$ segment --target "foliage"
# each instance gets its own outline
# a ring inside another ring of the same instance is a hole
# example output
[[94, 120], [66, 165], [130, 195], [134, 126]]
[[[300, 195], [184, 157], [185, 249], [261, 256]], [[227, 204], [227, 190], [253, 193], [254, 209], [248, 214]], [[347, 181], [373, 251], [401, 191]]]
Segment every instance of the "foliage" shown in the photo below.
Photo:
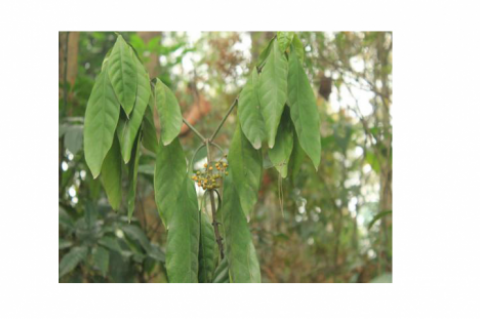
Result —
[[[80, 40], [79, 58], [92, 64], [88, 69], [80, 68], [74, 87], [60, 86], [76, 96], [60, 102], [60, 261], [61, 281], [155, 282], [227, 282], [368, 281], [391, 271], [391, 209], [383, 198], [364, 201], [372, 191], [364, 192], [381, 178], [384, 186], [391, 160], [391, 128], [385, 110], [387, 102], [378, 94], [372, 103], [379, 103], [378, 110], [367, 117], [357, 112], [332, 112], [328, 103], [318, 97], [311, 88], [319, 86], [315, 74], [334, 76], [333, 91], [343, 89], [351, 76], [367, 78], [370, 84], [380, 80], [388, 91], [390, 69], [386, 68], [371, 79], [366, 66], [364, 76], [347, 71], [351, 57], [359, 54], [357, 47], [388, 51], [388, 47], [380, 47], [384, 34], [366, 35], [363, 42], [356, 39], [362, 35], [335, 34], [333, 39], [320, 33], [302, 33], [280, 32], [256, 46], [253, 42], [251, 68], [233, 53], [222, 56], [204, 54], [203, 60], [196, 60], [190, 79], [175, 67], [184, 65], [184, 57], [195, 51], [208, 52], [200, 45], [206, 38], [210, 46], [223, 45], [228, 52], [239, 38], [236, 34], [227, 42], [228, 34], [204, 34], [192, 47], [182, 34], [170, 33], [146, 41], [131, 32], [115, 36], [107, 33], [82, 34]], [[183, 91], [191, 87], [191, 78], [218, 93], [210, 99], [215, 106], [234, 101], [230, 109], [216, 108], [196, 125], [195, 133], [203, 143], [197, 147], [192, 139], [181, 135], [182, 117], [192, 98]], [[150, 54], [158, 54], [163, 70], [150, 78], [144, 67]], [[232, 73], [225, 77], [209, 76], [203, 65], [210, 65], [212, 73], [225, 72], [235, 64], [242, 66], [245, 82]], [[136, 84], [116, 69], [121, 65], [135, 73]], [[196, 193], [191, 178], [194, 169], [209, 182], [197, 181]], [[238, 78], [237, 89], [229, 89], [229, 77]], [[351, 185], [352, 173], [359, 173], [361, 182]], [[360, 147], [362, 151], [360, 158], [352, 160], [352, 154]], [[223, 168], [225, 152], [228, 148], [228, 169]], [[254, 51], [259, 47], [265, 48], [255, 59]], [[228, 116], [236, 107], [238, 123], [233, 122], [235, 112]], [[103, 119], [106, 125], [90, 125]], [[209, 138], [203, 137], [207, 131], [214, 132]], [[359, 117], [358, 123], [352, 120], [351, 114]], [[390, 91], [378, 92], [388, 98]], [[102, 48], [92, 52], [92, 44]], [[276, 178], [279, 172], [278, 184], [270, 182]], [[86, 116], [96, 112], [104, 116]], [[372, 59], [371, 51], [364, 59]], [[372, 170], [364, 173], [367, 164]], [[384, 60], [377, 65], [389, 65]]]

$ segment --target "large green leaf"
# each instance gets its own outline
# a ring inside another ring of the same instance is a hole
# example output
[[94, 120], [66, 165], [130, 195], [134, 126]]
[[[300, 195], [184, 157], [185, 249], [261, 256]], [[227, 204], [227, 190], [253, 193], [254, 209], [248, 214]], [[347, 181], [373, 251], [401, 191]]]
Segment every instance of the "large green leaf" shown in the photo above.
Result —
[[214, 231], [213, 226], [211, 225], [209, 217], [204, 213], [200, 212], [200, 233], [199, 256], [199, 273], [198, 278], [200, 283], [208, 283], [212, 282], [215, 268], [216, 260], [216, 247]]
[[237, 125], [230, 148], [228, 156], [228, 160], [234, 183], [240, 197], [241, 207], [244, 213], [248, 216], [257, 201], [258, 193], [260, 187], [262, 170], [262, 155], [261, 150], [254, 149], [242, 132], [239, 125]]
[[255, 149], [260, 149], [265, 136], [265, 126], [262, 115], [261, 115], [258, 97], [256, 90], [258, 79], [258, 74], [256, 69], [253, 69], [252, 73], [249, 78], [245, 86], [240, 93], [238, 105], [238, 115], [242, 130], [247, 138]]
[[139, 161], [141, 154], [140, 149], [140, 145], [141, 133], [137, 139], [133, 150], [134, 154], [134, 158], [132, 162], [129, 166], [129, 188], [127, 198], [127, 203], [128, 219], [130, 223], [135, 208], [136, 190], [137, 180]]
[[296, 53], [298, 58], [299, 58], [300, 62], [303, 62], [305, 57], [305, 52], [303, 44], [298, 36], [295, 34], [293, 37], [292, 44]]
[[293, 133], [294, 133], [288, 110], [286, 107], [283, 114], [276, 138], [275, 146], [271, 149], [268, 150], [269, 157], [272, 163], [279, 172], [282, 178], [286, 178], [288, 171], [288, 162], [293, 149], [294, 139]]
[[277, 41], [275, 40], [271, 49], [265, 65], [259, 78], [258, 89], [257, 91], [260, 103], [260, 108], [265, 124], [269, 148], [273, 148], [278, 127], [287, 98], [287, 83], [288, 63], [284, 53], [279, 50]]
[[108, 70], [110, 81], [119, 100], [128, 118], [135, 104], [137, 89], [137, 70], [136, 61], [137, 59], [133, 50], [124, 40], [122, 36], [119, 35], [112, 51], [108, 59]]
[[294, 36], [294, 33], [292, 32], [277, 32], [277, 36], [279, 48], [281, 52], [286, 52], [284, 51], [288, 48], [292, 41]]
[[93, 259], [96, 267], [100, 270], [101, 274], [105, 277], [108, 271], [109, 265], [109, 251], [106, 249], [100, 246], [97, 247], [93, 249]]
[[170, 217], [177, 211], [176, 204], [176, 199], [178, 195], [183, 189], [183, 179], [187, 171], [186, 161], [184, 151], [177, 137], [172, 143], [165, 147], [162, 143], [159, 143], [155, 167], [154, 178], [155, 199], [160, 216], [165, 226], [169, 228]]
[[121, 157], [119, 145], [118, 140], [114, 139], [112, 146], [107, 155], [102, 166], [101, 176], [101, 180], [104, 188], [107, 195], [108, 200], [113, 210], [117, 211], [120, 205], [122, 196], [121, 181], [122, 172], [121, 163]]
[[86, 258], [88, 251], [87, 247], [86, 247], [80, 246], [82, 247], [75, 247], [70, 250], [62, 259], [60, 262], [59, 269], [59, 276], [61, 277], [70, 272], [82, 261]]
[[114, 92], [107, 73], [104, 71], [99, 74], [96, 80], [86, 108], [84, 128], [84, 149], [86, 162], [91, 171], [94, 178], [97, 178], [100, 173], [104, 159], [107, 153], [111, 148], [120, 112], [120, 106]]
[[158, 140], [156, 132], [156, 129], [153, 118], [153, 106], [150, 104], [145, 113], [145, 116], [143, 122], [143, 138], [142, 143], [146, 149], [150, 150], [154, 153], [157, 153], [158, 149]]
[[225, 235], [226, 251], [226, 257], [228, 261], [229, 271], [231, 281], [235, 283], [244, 283], [261, 282], [260, 268], [245, 215], [242, 210], [240, 203], [239, 197], [234, 186], [231, 176], [226, 176], [224, 182], [224, 195], [221, 208], [219, 214], [223, 223]]
[[199, 224], [198, 203], [194, 185], [190, 178], [184, 173], [182, 180], [182, 189], [177, 193], [176, 204], [176, 209], [169, 222], [169, 228], [167, 238], [166, 267], [169, 282], [176, 283], [187, 283], [198, 282], [198, 276], [199, 266], [198, 262], [199, 244]]
[[296, 54], [296, 50], [292, 50], [289, 60], [288, 89], [288, 101], [290, 108], [290, 115], [296, 131], [301, 147], [311, 159], [317, 171], [320, 161], [321, 150], [320, 129], [320, 118], [316, 103], [316, 99], [306, 74]]
[[157, 79], [155, 90], [156, 104], [158, 111], [160, 119], [161, 127], [161, 140], [164, 145], [168, 145], [179, 135], [182, 124], [182, 116], [180, 107], [176, 98], [174, 94], [161, 80]]
[[135, 64], [137, 75], [137, 87], [134, 107], [129, 119], [120, 119], [118, 126], [117, 132], [119, 140], [123, 159], [125, 163], [129, 163], [132, 152], [133, 145], [141, 124], [143, 120], [146, 109], [148, 105], [151, 94], [151, 89], [149, 77], [140, 61], [135, 57]]
[[269, 55], [274, 42], [275, 38], [272, 38], [269, 42], [267, 46], [261, 53], [259, 57], [259, 62], [257, 63], [257, 67], [260, 71], [263, 68]]

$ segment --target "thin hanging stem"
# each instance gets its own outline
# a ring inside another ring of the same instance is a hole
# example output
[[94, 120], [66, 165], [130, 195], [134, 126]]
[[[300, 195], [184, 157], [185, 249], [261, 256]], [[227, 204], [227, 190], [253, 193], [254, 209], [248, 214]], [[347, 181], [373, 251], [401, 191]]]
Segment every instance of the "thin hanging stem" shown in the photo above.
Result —
[[221, 128], [226, 120], [237, 104], [238, 100], [236, 97], [234, 101], [228, 110], [226, 114], [212, 135], [209, 140], [212, 141], [213, 141]]
[[182, 118], [182, 121], [197, 135], [202, 141], [203, 142], [205, 143], [206, 139], [201, 133], [194, 128], [195, 127], [191, 125], [186, 119]]

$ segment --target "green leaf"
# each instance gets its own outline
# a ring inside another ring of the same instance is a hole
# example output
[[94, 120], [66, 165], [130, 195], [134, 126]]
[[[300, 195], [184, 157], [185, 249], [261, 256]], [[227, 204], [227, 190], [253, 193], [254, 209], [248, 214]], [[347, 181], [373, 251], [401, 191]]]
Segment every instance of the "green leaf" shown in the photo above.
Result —
[[75, 155], [82, 147], [83, 139], [83, 126], [81, 125], [74, 125], [70, 126], [67, 126], [67, 128], [65, 134], [65, 145], [68, 150], [73, 154]]
[[122, 250], [120, 246], [116, 237], [112, 237], [108, 236], [101, 238], [98, 242], [98, 244], [102, 245], [102, 246], [107, 248], [112, 251], [120, 253], [122, 253]]
[[288, 48], [292, 41], [294, 36], [294, 33], [292, 32], [277, 32], [278, 45], [281, 52], [285, 52], [287, 48]]
[[120, 119], [118, 126], [117, 132], [119, 140], [123, 159], [125, 163], [129, 163], [132, 152], [133, 145], [146, 111], [151, 94], [151, 89], [149, 77], [140, 61], [135, 58], [135, 66], [138, 80], [137, 85], [135, 103], [132, 113], [129, 119]]
[[244, 283], [261, 282], [260, 268], [245, 215], [242, 210], [239, 198], [230, 175], [224, 178], [224, 196], [219, 214], [223, 223], [225, 235], [226, 251], [226, 257], [228, 261], [229, 272], [231, 281], [235, 283]]
[[174, 93], [159, 79], [157, 79], [155, 90], [155, 99], [161, 125], [161, 140], [164, 145], [168, 145], [179, 135], [182, 124], [182, 116], [180, 107]]
[[299, 143], [298, 138], [295, 132], [293, 132], [294, 138], [293, 148], [292, 153], [290, 157], [289, 164], [289, 170], [291, 173], [291, 177], [294, 178], [298, 173], [300, 169], [300, 167], [306, 155]]
[[151, 104], [147, 110], [146, 109], [145, 116], [143, 122], [143, 138], [142, 143], [146, 149], [147, 149], [153, 152], [153, 153], [157, 153], [158, 149], [158, 139], [156, 133], [156, 128], [154, 123], [152, 106]]
[[139, 135], [135, 143], [133, 151], [135, 154], [132, 162], [129, 166], [129, 188], [127, 198], [127, 203], [128, 219], [130, 223], [135, 207], [136, 192], [137, 178], [138, 172], [139, 160], [141, 156], [140, 147], [140, 143], [141, 135]]
[[277, 41], [275, 40], [271, 49], [265, 65], [259, 78], [258, 88], [257, 90], [260, 103], [260, 107], [261, 113], [265, 122], [267, 136], [269, 148], [273, 148], [278, 127], [287, 98], [287, 83], [288, 63], [284, 53], [279, 50]]
[[128, 118], [135, 104], [137, 88], [137, 74], [136, 57], [132, 48], [126, 43], [121, 35], [119, 35], [112, 51], [108, 59], [108, 71], [110, 79], [116, 95]]
[[172, 143], [165, 147], [162, 143], [159, 143], [155, 167], [154, 178], [155, 199], [160, 216], [164, 224], [168, 230], [170, 218], [174, 213], [178, 211], [176, 207], [176, 199], [178, 195], [183, 189], [183, 180], [187, 170], [185, 154], [177, 137]]
[[198, 262], [199, 244], [199, 224], [198, 203], [195, 188], [193, 183], [185, 173], [182, 179], [182, 187], [181, 191], [177, 192], [176, 209], [169, 222], [169, 228], [167, 238], [166, 267], [169, 282], [176, 283], [185, 283], [198, 282], [198, 274], [199, 266]]
[[117, 139], [114, 139], [112, 146], [107, 155], [102, 166], [101, 179], [104, 188], [107, 195], [108, 200], [113, 210], [117, 211], [120, 205], [122, 196], [121, 181], [122, 174], [121, 163], [121, 157], [119, 144]]
[[210, 220], [206, 214], [200, 212], [200, 233], [199, 256], [199, 273], [198, 278], [199, 282], [204, 283], [208, 283], [212, 282], [215, 268], [216, 261], [215, 238], [213, 226], [211, 224]]
[[229, 162], [233, 180], [237, 191], [240, 197], [241, 207], [247, 218], [257, 201], [258, 192], [260, 187], [262, 170], [262, 155], [261, 150], [254, 149], [242, 132], [239, 125], [237, 125], [228, 155], [228, 162]]
[[282, 178], [286, 178], [288, 171], [288, 162], [293, 149], [294, 140], [293, 131], [293, 127], [289, 115], [288, 108], [286, 108], [283, 113], [281, 121], [276, 138], [275, 145], [273, 148], [268, 150], [268, 154], [271, 161], [282, 177]]
[[60, 250], [71, 247], [72, 246], [72, 242], [69, 241], [61, 238], [59, 238], [59, 250]]
[[320, 161], [321, 151], [320, 128], [320, 118], [316, 103], [316, 99], [306, 74], [297, 56], [295, 49], [290, 53], [289, 63], [288, 86], [288, 101], [290, 108], [290, 114], [301, 146], [312, 161], [317, 171]]
[[106, 72], [101, 72], [96, 80], [86, 108], [84, 130], [84, 149], [86, 162], [91, 171], [94, 178], [97, 178], [100, 173], [104, 159], [107, 153], [111, 148], [120, 112], [120, 107]]
[[82, 261], [86, 258], [88, 251], [87, 247], [74, 247], [64, 256], [60, 262], [59, 269], [59, 276], [61, 277], [75, 269], [76, 266]]
[[293, 46], [298, 58], [299, 58], [300, 62], [304, 63], [303, 62], [305, 58], [305, 53], [303, 44], [298, 36], [296, 34], [293, 36], [292, 45]]
[[370, 223], [369, 222], [368, 229], [370, 229], [375, 223], [375, 222], [384, 217], [392, 214], [392, 210], [389, 210], [381, 212], [374, 216], [374, 217]]
[[275, 38], [272, 38], [267, 46], [261, 53], [259, 57], [259, 61], [257, 65], [257, 67], [260, 71], [263, 68], [269, 55], [274, 42]]
[[224, 258], [219, 264], [215, 270], [214, 276], [213, 279], [213, 283], [229, 283], [229, 279], [228, 264], [227, 258]]
[[247, 138], [255, 149], [260, 149], [262, 142], [265, 138], [265, 131], [263, 118], [260, 111], [258, 96], [256, 90], [258, 79], [258, 74], [256, 69], [253, 69], [252, 73], [244, 88], [242, 90], [239, 97], [238, 108], [238, 115], [242, 130]]
[[104, 276], [105, 277], [108, 271], [109, 265], [109, 251], [104, 248], [100, 246], [99, 246], [93, 249], [93, 258], [95, 266], [95, 267], [99, 269], [103, 277]]
[[124, 225], [122, 228], [123, 232], [127, 235], [127, 237], [138, 242], [147, 253], [151, 250], [151, 244], [149, 240], [143, 230], [139, 227], [135, 225]]

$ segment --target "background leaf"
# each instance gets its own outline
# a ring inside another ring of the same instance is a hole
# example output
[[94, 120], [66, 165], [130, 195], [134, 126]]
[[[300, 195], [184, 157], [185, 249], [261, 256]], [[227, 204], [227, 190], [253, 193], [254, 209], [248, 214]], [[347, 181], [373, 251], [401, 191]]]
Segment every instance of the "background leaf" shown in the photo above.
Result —
[[161, 140], [164, 145], [168, 145], [179, 135], [182, 123], [182, 116], [180, 107], [176, 98], [174, 94], [161, 80], [157, 79], [155, 90], [156, 103], [161, 124]]
[[94, 178], [98, 177], [101, 170], [103, 161], [112, 144], [120, 112], [120, 107], [106, 72], [101, 72], [97, 78], [88, 102], [85, 115], [84, 134], [84, 149], [86, 162], [91, 171]]
[[99, 246], [93, 249], [93, 258], [95, 266], [100, 270], [101, 274], [105, 277], [108, 271], [109, 265], [109, 254], [108, 250], [100, 246]]
[[128, 219], [130, 223], [135, 207], [136, 191], [139, 160], [141, 156], [140, 147], [140, 143], [141, 135], [139, 135], [135, 143], [134, 150], [133, 148], [134, 156], [133, 160], [129, 168], [129, 188], [127, 198], [127, 205]]
[[253, 244], [245, 215], [242, 210], [239, 198], [230, 175], [224, 178], [224, 196], [219, 214], [223, 222], [225, 236], [226, 250], [226, 256], [228, 263], [230, 277], [232, 282], [237, 283], [256, 283], [261, 282], [260, 268]]
[[70, 272], [82, 261], [86, 258], [88, 251], [87, 247], [75, 247], [70, 250], [62, 259], [59, 266], [60, 276], [61, 277]]
[[198, 202], [194, 184], [184, 172], [181, 191], [177, 193], [176, 204], [177, 209], [171, 217], [169, 224], [167, 239], [166, 266], [169, 282], [178, 283], [187, 283], [198, 282], [198, 273], [199, 267], [198, 263], [199, 245], [199, 225]]
[[137, 88], [137, 70], [135, 54], [133, 50], [125, 41], [121, 35], [119, 35], [111, 53], [108, 59], [108, 71], [110, 79], [116, 95], [128, 118], [135, 104]]
[[317, 171], [320, 161], [321, 150], [320, 129], [320, 118], [316, 103], [315, 96], [311, 87], [307, 76], [296, 54], [294, 49], [290, 55], [289, 63], [288, 86], [288, 101], [290, 108], [290, 115], [301, 146], [312, 161]]
[[239, 95], [238, 110], [238, 118], [243, 132], [252, 145], [256, 149], [260, 149], [265, 136], [265, 130], [263, 118], [260, 111], [260, 107], [258, 97], [256, 90], [258, 78], [257, 70], [254, 68], [246, 84]]
[[274, 147], [277, 130], [281, 117], [287, 98], [287, 82], [288, 64], [285, 55], [279, 50], [277, 40], [274, 41], [265, 65], [260, 76], [257, 90], [260, 103], [260, 109], [265, 123], [268, 142], [270, 148]]
[[170, 217], [177, 211], [176, 202], [179, 192], [183, 191], [183, 179], [187, 171], [187, 168], [185, 156], [183, 149], [177, 137], [172, 143], [166, 146], [159, 142], [155, 168], [154, 177], [155, 199], [160, 216], [164, 224], [168, 230]]
[[234, 183], [240, 197], [240, 201], [243, 212], [248, 216], [256, 203], [260, 186], [262, 170], [262, 155], [261, 150], [254, 149], [242, 132], [239, 125], [237, 125], [230, 148], [228, 156], [228, 161], [230, 165], [230, 169]]

